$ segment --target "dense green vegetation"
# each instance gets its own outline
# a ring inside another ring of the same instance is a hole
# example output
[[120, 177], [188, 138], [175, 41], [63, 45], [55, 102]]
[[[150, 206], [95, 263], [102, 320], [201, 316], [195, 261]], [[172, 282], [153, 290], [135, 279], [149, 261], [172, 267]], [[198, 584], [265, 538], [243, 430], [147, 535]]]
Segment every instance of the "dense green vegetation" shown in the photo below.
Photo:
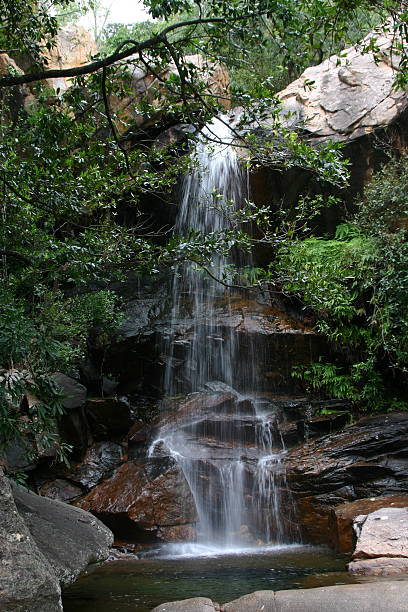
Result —
[[[147, 236], [143, 223], [123, 226], [118, 215], [118, 202], [137, 207], [143, 194], [158, 193], [171, 199], [173, 187], [186, 162], [180, 154], [195, 135], [186, 131], [184, 141], [154, 147], [154, 135], [178, 123], [200, 127], [220, 109], [219, 100], [208, 90], [204, 76], [184, 55], [200, 52], [210, 60], [225, 62], [233, 74], [235, 100], [246, 107], [246, 117], [253, 122], [271, 112], [276, 120], [275, 128], [261, 139], [249, 132], [244, 143], [252, 163], [268, 164], [279, 168], [298, 166], [313, 171], [317, 179], [341, 186], [348, 177], [339, 149], [328, 146], [314, 152], [294, 133], [280, 128], [279, 109], [271, 95], [311, 62], [357, 38], [381, 19], [400, 8], [399, 3], [388, 0], [373, 4], [364, 0], [349, 3], [342, 0], [228, 1], [150, 0], [146, 4], [157, 21], [153, 24], [109, 29], [97, 58], [72, 72], [57, 71], [54, 75], [75, 77], [66, 93], [47, 89], [45, 52], [52, 47], [60, 19], [66, 20], [72, 6], [71, 0], [0, 0], [0, 47], [18, 60], [25, 57], [26, 76], [12, 68], [0, 78], [0, 173], [2, 189], [0, 323], [0, 436], [3, 442], [19, 434], [34, 436], [39, 445], [50, 443], [61, 410], [60, 393], [51, 376], [56, 370], [71, 371], [85, 353], [87, 335], [91, 330], [101, 343], [110, 341], [120, 322], [120, 304], [109, 288], [109, 280], [124, 278], [129, 268], [151, 275], [180, 260], [191, 259], [201, 265], [210, 265], [213, 253], [248, 244], [251, 239], [241, 232], [218, 232], [203, 237], [193, 231], [187, 236], [173, 238], [166, 243], [163, 237]], [[358, 375], [353, 388], [360, 388], [362, 373], [367, 371], [371, 387], [376, 386], [386, 354], [393, 368], [405, 369], [405, 322], [397, 315], [404, 297], [404, 228], [386, 234], [366, 229], [381, 207], [374, 188], [352, 229], [330, 241], [295, 242], [291, 232], [281, 254], [281, 265], [286, 269], [285, 290], [299, 293], [309, 307], [322, 314], [320, 329], [339, 344], [349, 343], [360, 356], [350, 365]], [[157, 76], [159, 84], [151, 96], [133, 100], [135, 110], [130, 116], [120, 110], [120, 103], [130, 95], [130, 73], [140, 65]], [[14, 101], [29, 91], [35, 96], [30, 106], [13, 107]], [[395, 27], [402, 32], [406, 26], [406, 13], [401, 13]], [[383, 253], [394, 266], [392, 271], [379, 265]], [[317, 387], [320, 373], [302, 373]], [[161, 77], [171, 61], [176, 68], [170, 78]], [[325, 383], [328, 392], [340, 393]], [[405, 78], [403, 55], [401, 79]]]
[[293, 374], [306, 382], [311, 390], [323, 390], [333, 397], [347, 397], [362, 409], [374, 410], [403, 407], [406, 393], [406, 374], [408, 366], [408, 323], [407, 319], [408, 295], [408, 244], [407, 240], [408, 198], [407, 157], [386, 163], [368, 185], [358, 211], [348, 223], [338, 227], [334, 239], [312, 238], [287, 244], [281, 249], [279, 261], [276, 267], [282, 277], [284, 289], [299, 296], [305, 305], [314, 311], [316, 319], [316, 328], [332, 342], [337, 354], [336, 361], [322, 360], [309, 367], [297, 369]]

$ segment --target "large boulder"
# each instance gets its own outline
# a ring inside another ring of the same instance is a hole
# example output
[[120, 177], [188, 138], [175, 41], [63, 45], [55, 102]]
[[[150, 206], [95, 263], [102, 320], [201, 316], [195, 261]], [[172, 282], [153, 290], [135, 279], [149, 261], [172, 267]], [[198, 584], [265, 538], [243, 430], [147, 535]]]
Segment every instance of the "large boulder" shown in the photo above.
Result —
[[4, 612], [57, 612], [62, 611], [60, 585], [50, 562], [38, 547], [26, 523], [17, 510], [9, 481], [5, 477], [0, 469], [0, 536], [1, 540], [0, 559], [0, 609]]
[[[283, 119], [290, 125], [299, 125], [315, 140], [347, 141], [369, 133], [377, 128], [389, 125], [407, 108], [408, 101], [405, 91], [394, 86], [399, 60], [398, 55], [392, 48], [396, 41], [391, 32], [384, 31], [375, 32], [359, 44], [343, 51], [341, 55], [332, 56], [318, 65], [307, 68], [300, 77], [278, 94], [283, 106]], [[369, 45], [374, 40], [377, 47], [377, 52], [365, 52], [364, 48]]]
[[386, 576], [395, 574], [408, 573], [408, 506], [403, 508], [386, 507], [366, 515], [356, 516], [353, 525], [357, 536], [357, 540], [352, 562], [348, 564], [348, 569], [353, 575], [374, 576]]
[[330, 517], [334, 509], [341, 504], [363, 498], [375, 498], [390, 495], [408, 495], [408, 413], [392, 413], [363, 419], [355, 425], [335, 434], [330, 435], [308, 442], [289, 451], [285, 458], [287, 481], [295, 499], [298, 510], [298, 517], [304, 536], [307, 540], [319, 543], [331, 543], [333, 539], [333, 529]]
[[47, 560], [61, 585], [66, 586], [73, 582], [90, 567], [106, 560], [109, 555], [109, 550], [113, 540], [112, 534], [108, 528], [89, 513], [59, 501], [39, 496], [18, 485], [13, 484], [12, 488], [16, 507], [38, 548]]
[[355, 526], [358, 536], [355, 550], [353, 554], [353, 559], [383, 557], [401, 557], [408, 558], [408, 507], [404, 508], [392, 508], [388, 507], [376, 511], [364, 516], [357, 517], [355, 521]]
[[61, 502], [41, 497], [14, 483], [9, 483], [0, 469], [0, 536], [2, 544], [0, 554], [0, 611], [5, 612], [62, 612], [60, 587], [70, 584], [90, 567], [107, 559], [113, 538], [111, 532], [103, 524], [90, 514]]
[[345, 553], [351, 553], [354, 548], [354, 544], [353, 521], [360, 515], [366, 515], [382, 508], [404, 508], [408, 507], [408, 494], [404, 495], [388, 495], [371, 498], [366, 498], [345, 502], [339, 505], [334, 508], [329, 519], [329, 525], [332, 531], [332, 545], [338, 552]]

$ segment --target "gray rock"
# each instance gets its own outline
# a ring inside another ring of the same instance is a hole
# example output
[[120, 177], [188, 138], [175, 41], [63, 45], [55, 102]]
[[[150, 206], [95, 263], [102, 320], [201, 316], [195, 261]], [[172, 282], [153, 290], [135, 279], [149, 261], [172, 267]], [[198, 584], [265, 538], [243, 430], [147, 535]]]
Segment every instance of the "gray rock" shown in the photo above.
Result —
[[353, 559], [384, 557], [403, 557], [408, 558], [408, 508], [392, 508], [388, 507], [376, 511], [369, 514], [365, 517], [359, 516], [354, 521], [358, 537], [355, 550], [353, 555]]
[[386, 576], [404, 573], [408, 573], [408, 559], [399, 557], [395, 558], [383, 557], [378, 557], [380, 558], [357, 560], [348, 564], [348, 570], [351, 574], [359, 576]]
[[51, 481], [45, 482], [38, 487], [38, 493], [42, 496], [66, 502], [74, 499], [82, 495], [84, 491], [80, 488], [67, 480], [58, 478]]
[[[364, 584], [342, 585], [318, 588], [280, 591], [275, 594], [276, 612], [293, 612], [297, 610], [304, 612], [357, 612], [407, 612], [408, 590], [408, 582], [395, 581]], [[265, 607], [263, 612], [269, 612], [269, 608]], [[252, 612], [252, 609], [248, 607], [246, 612]]]
[[0, 470], [0, 539], [1, 543], [0, 554], [0, 611], [5, 612], [62, 612], [59, 583], [49, 562], [37, 546], [27, 526], [17, 510], [9, 482]]
[[202, 597], [198, 597], [180, 601], [176, 601], [162, 604], [154, 608], [151, 612], [214, 612], [215, 610], [214, 603], [210, 599]]
[[88, 490], [96, 485], [104, 479], [110, 476], [115, 468], [119, 466], [122, 461], [122, 447], [118, 444], [106, 441], [94, 444], [88, 449], [82, 462], [69, 472], [69, 478], [75, 482], [78, 482]]
[[195, 598], [163, 604], [154, 608], [151, 612], [212, 612], [219, 609], [224, 612], [356, 612], [407, 612], [408, 590], [408, 581], [386, 581], [374, 583], [341, 585], [329, 587], [290, 590], [274, 592], [265, 590], [255, 592], [221, 606], [206, 598]]
[[61, 585], [65, 586], [71, 583], [91, 565], [102, 562], [108, 558], [110, 547], [113, 541], [113, 536], [110, 530], [93, 516], [82, 510], [56, 500], [38, 496], [18, 485], [14, 484], [12, 486], [16, 507], [38, 548], [51, 566]]
[[54, 381], [61, 387], [65, 396], [62, 401], [63, 404], [66, 410], [70, 410], [81, 407], [85, 403], [87, 391], [85, 387], [77, 381], [61, 373], [55, 373], [53, 376]]
[[262, 590], [264, 591], [259, 591], [246, 595], [223, 606], [223, 611], [226, 612], [268, 612], [276, 612], [275, 596], [275, 592], [270, 590]]
[[370, 34], [362, 45], [367, 44], [369, 38], [375, 36], [381, 53], [381, 61], [371, 53], [361, 53], [361, 45], [347, 49], [339, 56], [333, 56], [318, 65], [306, 69], [300, 77], [278, 94], [283, 106], [282, 113], [283, 120], [289, 128], [299, 123], [307, 130], [313, 139], [341, 141], [353, 139], [370, 132], [376, 127], [389, 125], [408, 106], [405, 91], [394, 88], [395, 69], [391, 53], [392, 35], [385, 33]]

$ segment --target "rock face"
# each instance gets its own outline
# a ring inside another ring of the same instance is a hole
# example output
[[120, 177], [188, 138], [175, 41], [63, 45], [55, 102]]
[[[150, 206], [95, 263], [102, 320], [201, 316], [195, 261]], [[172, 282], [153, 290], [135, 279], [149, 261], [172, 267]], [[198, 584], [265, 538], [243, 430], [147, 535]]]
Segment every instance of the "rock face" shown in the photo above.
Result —
[[381, 496], [407, 494], [408, 488], [408, 413], [396, 413], [362, 419], [359, 423], [340, 432], [307, 443], [290, 451], [286, 457], [287, 481], [295, 497], [298, 510], [298, 516], [305, 538], [311, 542], [333, 542], [333, 529], [330, 517], [334, 509], [341, 504], [363, 498], [376, 498]]
[[0, 609], [5, 612], [61, 612], [60, 585], [64, 586], [70, 584], [91, 565], [107, 559], [113, 538], [111, 532], [95, 518], [81, 510], [60, 502], [40, 497], [18, 485], [9, 483], [0, 470], [0, 535], [2, 544], [0, 554]]
[[[354, 139], [372, 131], [376, 128], [388, 125], [407, 108], [406, 91], [395, 89], [394, 82], [399, 57], [391, 51], [392, 35], [385, 32], [378, 35], [373, 34], [357, 46], [345, 50], [341, 56], [334, 55], [317, 66], [309, 67], [299, 78], [278, 94], [283, 104], [283, 115], [291, 114], [287, 121], [291, 124], [300, 124], [313, 139], [339, 141]], [[375, 38], [378, 49], [376, 56], [371, 52], [363, 54], [361, 49], [369, 44], [370, 38]]]

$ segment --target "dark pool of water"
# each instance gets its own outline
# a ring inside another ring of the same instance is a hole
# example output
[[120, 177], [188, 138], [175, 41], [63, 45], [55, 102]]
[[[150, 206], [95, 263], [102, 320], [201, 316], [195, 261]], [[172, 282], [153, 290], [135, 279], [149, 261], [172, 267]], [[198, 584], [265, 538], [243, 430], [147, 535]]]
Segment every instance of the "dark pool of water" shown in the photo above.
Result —
[[181, 557], [158, 557], [140, 560], [110, 562], [77, 582], [64, 593], [64, 612], [147, 612], [160, 603], [199, 596], [206, 596], [222, 604], [256, 590], [270, 589], [275, 590], [333, 585], [355, 582], [345, 571], [346, 557], [337, 556], [327, 549], [307, 546], [263, 550], [254, 555], [253, 551], [215, 556]]

